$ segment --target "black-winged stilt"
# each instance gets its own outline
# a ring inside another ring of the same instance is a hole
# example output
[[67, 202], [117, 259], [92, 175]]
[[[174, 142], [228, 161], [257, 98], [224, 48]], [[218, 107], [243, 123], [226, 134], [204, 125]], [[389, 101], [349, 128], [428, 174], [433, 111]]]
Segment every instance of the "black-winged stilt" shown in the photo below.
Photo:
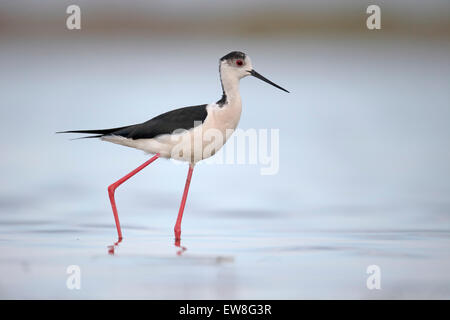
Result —
[[[119, 241], [123, 238], [115, 201], [115, 192], [116, 188], [160, 157], [177, 159], [189, 162], [189, 168], [181, 203], [174, 229], [176, 241], [180, 239], [181, 233], [181, 223], [193, 170], [196, 163], [215, 154], [225, 143], [231, 133], [237, 126], [241, 115], [242, 105], [239, 90], [239, 80], [249, 75], [256, 77], [288, 93], [288, 91], [267, 79], [254, 70], [249, 56], [241, 52], [233, 51], [220, 59], [219, 70], [223, 93], [222, 98], [214, 103], [193, 106], [176, 109], [157, 116], [143, 123], [116, 128], [93, 130], [72, 130], [57, 133], [82, 133], [95, 135], [81, 138], [96, 138], [118, 144], [142, 150], [154, 156], [144, 163], [108, 187], [108, 191], [118, 233]], [[214, 131], [214, 134], [209, 134], [208, 131]], [[222, 138], [218, 137], [217, 133], [221, 134]]]

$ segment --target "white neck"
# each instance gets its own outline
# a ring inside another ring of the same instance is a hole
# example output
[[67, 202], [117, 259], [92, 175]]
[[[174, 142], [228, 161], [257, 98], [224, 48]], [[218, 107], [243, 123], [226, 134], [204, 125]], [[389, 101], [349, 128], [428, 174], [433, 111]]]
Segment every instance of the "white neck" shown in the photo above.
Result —
[[226, 72], [221, 72], [221, 79], [222, 87], [223, 91], [226, 96], [226, 103], [231, 104], [235, 104], [236, 101], [239, 105], [240, 104], [241, 100], [239, 89], [239, 78], [233, 75]]

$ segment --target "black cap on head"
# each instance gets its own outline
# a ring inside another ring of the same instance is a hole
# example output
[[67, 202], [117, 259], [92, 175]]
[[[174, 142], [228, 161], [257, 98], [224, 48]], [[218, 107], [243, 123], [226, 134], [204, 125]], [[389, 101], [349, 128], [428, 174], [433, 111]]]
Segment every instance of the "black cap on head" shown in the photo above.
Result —
[[238, 51], [233, 51], [222, 57], [220, 60], [221, 61], [232, 59], [240, 59], [245, 60], [246, 55], [245, 54], [245, 53]]
[[[246, 56], [245, 53], [238, 51], [233, 51], [226, 55], [221, 58], [220, 61], [233, 60], [245, 60]], [[251, 70], [246, 70], [249, 74], [273, 86], [279, 89], [289, 93], [290, 92], [280, 86], [269, 80], [257, 72], [253, 69]], [[242, 63], [237, 66], [242, 66], [243, 64]]]

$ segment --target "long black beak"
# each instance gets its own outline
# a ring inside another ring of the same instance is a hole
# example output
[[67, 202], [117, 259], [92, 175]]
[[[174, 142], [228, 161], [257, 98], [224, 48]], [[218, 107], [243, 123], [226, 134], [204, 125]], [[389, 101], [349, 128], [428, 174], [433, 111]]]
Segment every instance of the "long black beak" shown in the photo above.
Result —
[[289, 91], [274, 83], [263, 76], [255, 71], [256, 70], [250, 70], [252, 71], [248, 71], [251, 75], [265, 82], [270, 84], [275, 87], [288, 93], [289, 93]]

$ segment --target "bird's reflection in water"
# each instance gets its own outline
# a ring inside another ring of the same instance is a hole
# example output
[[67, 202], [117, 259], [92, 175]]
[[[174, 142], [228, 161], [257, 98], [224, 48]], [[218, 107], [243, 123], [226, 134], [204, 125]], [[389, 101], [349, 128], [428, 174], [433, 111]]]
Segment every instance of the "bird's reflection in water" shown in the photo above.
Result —
[[115, 253], [115, 248], [118, 247], [119, 243], [121, 243], [123, 239], [124, 238], [119, 238], [118, 241], [117, 241], [111, 245], [107, 247], [108, 249], [108, 254], [110, 255], [114, 255]]
[[179, 239], [175, 239], [175, 241], [174, 245], [179, 248], [181, 249], [179, 250], [177, 250], [177, 255], [180, 256], [187, 250], [187, 248], [183, 246], [181, 246], [181, 239], [177, 238]]
[[[175, 239], [174, 246], [180, 249], [175, 253], [179, 256], [181, 256], [187, 249], [186, 247], [181, 245], [181, 240], [179, 239]], [[107, 247], [109, 256], [110, 255], [115, 255], [115, 250], [119, 245], [119, 243], [121, 243], [123, 239], [124, 238], [119, 238], [118, 241], [115, 242], [111, 245]]]

